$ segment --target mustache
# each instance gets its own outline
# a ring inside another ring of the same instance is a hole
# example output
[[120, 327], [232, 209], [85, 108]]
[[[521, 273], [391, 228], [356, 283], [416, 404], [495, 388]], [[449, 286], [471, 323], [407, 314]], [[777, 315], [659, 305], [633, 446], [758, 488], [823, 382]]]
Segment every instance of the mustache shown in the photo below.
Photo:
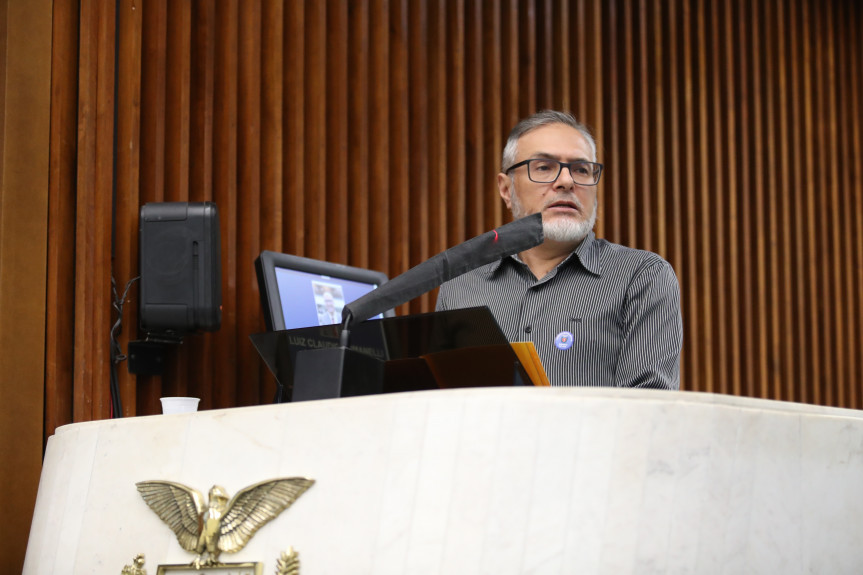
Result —
[[578, 200], [578, 198], [573, 195], [559, 195], [549, 200], [543, 205], [543, 209], [547, 208], [553, 205], [563, 203], [574, 205], [579, 211], [583, 212], [585, 211], [583, 203]]

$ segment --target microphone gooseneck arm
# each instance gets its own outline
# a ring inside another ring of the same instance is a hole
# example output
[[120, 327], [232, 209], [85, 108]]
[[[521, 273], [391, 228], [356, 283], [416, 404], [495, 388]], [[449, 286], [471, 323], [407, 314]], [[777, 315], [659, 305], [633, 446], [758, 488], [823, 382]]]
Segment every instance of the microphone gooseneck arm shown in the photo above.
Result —
[[343, 311], [343, 319], [342, 328], [340, 333], [339, 346], [345, 348], [349, 347], [350, 339], [350, 332], [349, 327], [352, 319], [352, 315], [349, 309], [345, 314]]
[[403, 304], [439, 286], [445, 282], [494, 261], [532, 248], [544, 242], [541, 213], [537, 213], [519, 219], [450, 248], [412, 268], [343, 308], [343, 323], [341, 341], [346, 341], [349, 337], [348, 329], [351, 323], [360, 322]]

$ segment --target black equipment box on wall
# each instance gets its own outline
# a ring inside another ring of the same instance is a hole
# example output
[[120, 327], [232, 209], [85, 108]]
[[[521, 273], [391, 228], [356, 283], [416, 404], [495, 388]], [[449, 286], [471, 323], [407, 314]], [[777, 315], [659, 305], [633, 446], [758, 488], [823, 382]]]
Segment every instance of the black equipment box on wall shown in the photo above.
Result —
[[166, 202], [145, 204], [140, 210], [139, 244], [140, 248], [140, 306], [139, 325], [142, 331], [153, 334], [183, 335], [200, 331], [218, 331], [221, 323], [221, 267], [219, 222], [217, 206], [211, 202]]

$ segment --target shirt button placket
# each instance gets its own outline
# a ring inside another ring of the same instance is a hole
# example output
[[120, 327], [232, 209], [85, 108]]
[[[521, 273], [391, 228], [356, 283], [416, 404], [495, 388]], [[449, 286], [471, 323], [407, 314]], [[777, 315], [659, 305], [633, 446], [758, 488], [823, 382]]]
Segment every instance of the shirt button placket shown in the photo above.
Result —
[[526, 290], [521, 317], [521, 327], [524, 334], [531, 334], [533, 331], [533, 327], [535, 323], [536, 306], [537, 296], [535, 287]]

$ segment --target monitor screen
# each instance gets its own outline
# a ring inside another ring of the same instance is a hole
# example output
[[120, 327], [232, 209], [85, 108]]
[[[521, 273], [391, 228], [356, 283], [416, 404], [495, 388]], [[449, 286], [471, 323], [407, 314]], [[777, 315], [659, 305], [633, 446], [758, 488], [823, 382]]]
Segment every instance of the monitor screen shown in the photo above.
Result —
[[[275, 331], [341, 323], [342, 308], [387, 281], [387, 276], [381, 272], [286, 254], [264, 251], [255, 262], [264, 316], [268, 330]], [[394, 311], [390, 311], [377, 317], [394, 316]]]

